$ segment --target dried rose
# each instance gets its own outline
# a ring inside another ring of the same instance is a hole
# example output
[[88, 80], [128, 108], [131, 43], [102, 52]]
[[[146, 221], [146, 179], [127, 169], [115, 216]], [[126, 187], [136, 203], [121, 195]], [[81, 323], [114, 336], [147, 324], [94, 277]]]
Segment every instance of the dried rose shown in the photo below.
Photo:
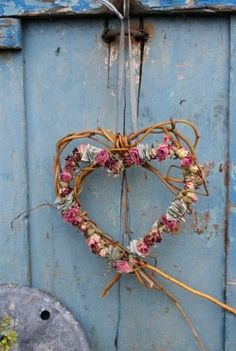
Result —
[[101, 237], [99, 235], [95, 234], [93, 235], [87, 239], [86, 238], [86, 243], [87, 243], [90, 249], [93, 253], [98, 254], [101, 249], [101, 242], [100, 244]]
[[101, 152], [100, 150], [96, 156], [95, 161], [98, 165], [103, 166], [105, 166], [106, 162], [109, 160], [110, 156], [108, 151], [106, 150], [101, 150]]
[[70, 182], [72, 179], [73, 178], [71, 173], [67, 171], [64, 170], [61, 174], [60, 177], [61, 180], [65, 182]]
[[130, 157], [133, 162], [133, 164], [138, 165], [142, 164], [141, 163], [141, 161], [138, 148], [136, 147], [134, 147], [130, 149], [129, 152]]
[[163, 161], [164, 160], [168, 157], [170, 150], [169, 146], [164, 144], [160, 144], [157, 149], [157, 159], [158, 157], [159, 161]]
[[69, 195], [71, 193], [72, 189], [69, 187], [64, 187], [59, 189], [59, 193], [60, 197], [65, 197]]
[[65, 162], [65, 168], [68, 172], [72, 172], [74, 169], [76, 165], [75, 161], [74, 160], [73, 156], [70, 156], [70, 155], [66, 157]]
[[114, 261], [113, 267], [120, 273], [129, 273], [133, 271], [133, 267], [130, 264], [130, 263], [124, 260], [119, 260], [115, 262]]
[[189, 156], [187, 156], [182, 159], [181, 160], [180, 164], [182, 165], [180, 166], [186, 168], [191, 166], [192, 164], [192, 159], [191, 155]]
[[119, 165], [117, 161], [112, 157], [108, 157], [110, 158], [106, 161], [105, 166], [114, 173], [119, 173]]
[[147, 233], [144, 237], [144, 242], [148, 247], [152, 246], [156, 243], [160, 243], [162, 240], [160, 232], [157, 230], [152, 230], [151, 232]]
[[133, 165], [133, 161], [129, 153], [126, 153], [123, 158], [123, 163], [125, 167], [129, 167], [129, 166]]
[[173, 231], [177, 226], [178, 222], [177, 220], [168, 220], [166, 216], [167, 215], [165, 215], [161, 217], [160, 222], [162, 224], [164, 224], [166, 230], [169, 232]]
[[81, 221], [81, 218], [79, 216], [79, 212], [78, 205], [72, 205], [74, 206], [70, 209], [62, 213], [62, 217], [64, 220], [65, 221], [74, 225], [78, 225]]
[[142, 238], [138, 239], [136, 239], [131, 241], [128, 248], [131, 252], [141, 257], [145, 257], [149, 254], [148, 249], [148, 247], [144, 242]]
[[137, 246], [137, 249], [140, 254], [141, 252], [141, 255], [145, 257], [149, 255], [149, 249], [145, 242], [144, 241], [140, 242]]

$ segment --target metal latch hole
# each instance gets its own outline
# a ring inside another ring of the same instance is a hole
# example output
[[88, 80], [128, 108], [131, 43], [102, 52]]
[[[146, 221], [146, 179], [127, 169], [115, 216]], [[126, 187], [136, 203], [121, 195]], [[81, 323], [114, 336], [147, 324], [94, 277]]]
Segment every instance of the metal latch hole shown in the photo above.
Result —
[[41, 319], [44, 320], [48, 320], [49, 319], [51, 315], [49, 311], [47, 310], [43, 310], [40, 315]]

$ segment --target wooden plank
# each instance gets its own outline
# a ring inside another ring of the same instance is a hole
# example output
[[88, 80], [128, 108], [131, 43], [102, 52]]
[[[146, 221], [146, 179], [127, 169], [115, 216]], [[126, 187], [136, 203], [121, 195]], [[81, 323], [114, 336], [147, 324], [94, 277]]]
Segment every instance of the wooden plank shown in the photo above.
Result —
[[[59, 0], [55, 1], [51, 0], [34, 0], [30, 1], [22, 0], [8, 0], [6, 1], [2, 0], [0, 4], [0, 17], [20, 16], [18, 17], [44, 16], [80, 15], [106, 15], [111, 14], [106, 7], [101, 5], [95, 0]], [[149, 15], [161, 13], [207, 13], [236, 12], [236, 5], [235, 1], [223, 1], [210, 0], [206, 1], [200, 0], [161, 0], [159, 1], [155, 0], [132, 0], [131, 5], [131, 15], [140, 15], [142, 14]], [[122, 10], [122, 3], [117, 0], [110, 0], [121, 12]]]
[[59, 0], [55, 1], [49, 0], [50, 1], [38, 0], [34, 0], [30, 1], [24, 0], [9, 0], [5, 1], [3, 0], [0, 4], [0, 17], [21, 16], [19, 17], [26, 16], [52, 16], [73, 15], [78, 14], [82, 15], [91, 14], [99, 14], [101, 8], [104, 14], [108, 11], [96, 1], [90, 0]]
[[[229, 175], [229, 191], [228, 216], [229, 214], [228, 223], [227, 252], [226, 298], [228, 303], [235, 307], [236, 305], [236, 258], [235, 254], [236, 250], [236, 236], [235, 232], [236, 218], [236, 190], [235, 186], [236, 172], [236, 152], [235, 154], [236, 146], [235, 134], [236, 128], [236, 118], [235, 114], [236, 108], [235, 98], [236, 90], [236, 19], [231, 16], [230, 31], [230, 97], [229, 130], [229, 158], [230, 162]], [[235, 323], [235, 318], [229, 315], [226, 315], [225, 345], [225, 350], [228, 351], [235, 350], [236, 346]]]
[[[224, 242], [226, 191], [224, 172], [219, 172], [227, 160], [227, 149], [229, 46], [228, 20], [221, 18], [163, 18], [144, 19], [144, 27], [153, 33], [146, 46], [144, 58], [140, 102], [139, 127], [166, 119], [183, 117], [197, 124], [201, 137], [198, 152], [200, 162], [205, 164], [210, 173], [209, 178], [210, 198], [201, 197], [196, 207], [197, 212], [195, 216], [189, 219], [183, 229], [175, 236], [166, 236], [164, 242], [153, 251], [158, 260], [158, 267], [195, 287], [224, 300], [225, 275], [225, 249]], [[120, 316], [118, 350], [156, 350], [195, 351], [197, 347], [186, 324], [173, 305], [160, 293], [145, 290], [129, 277], [123, 277], [120, 295]], [[131, 227], [135, 237], [141, 236], [167, 206], [173, 197], [153, 176], [137, 170], [130, 170], [128, 173], [130, 193]], [[208, 351], [222, 351], [224, 347], [224, 312], [215, 306], [162, 281], [179, 299], [195, 325]], [[165, 170], [165, 164], [157, 165], [160, 169]]]
[[25, 215], [15, 221], [11, 228], [11, 223], [12, 219], [28, 207], [27, 200], [28, 190], [26, 166], [27, 162], [25, 121], [24, 98], [23, 65], [23, 60], [22, 53], [18, 52], [1, 52], [0, 55], [0, 123], [1, 127], [0, 150], [1, 148], [0, 159], [1, 168], [0, 175], [0, 206], [1, 210], [0, 223], [1, 249], [0, 268], [0, 283], [9, 283], [30, 284], [29, 252], [28, 239], [28, 225], [27, 216]]
[[[56, 141], [72, 131], [80, 131], [102, 126], [115, 129], [115, 96], [113, 83], [107, 89], [107, 47], [101, 41], [101, 34], [103, 30], [103, 22], [94, 20], [66, 21], [48, 21], [27, 22], [25, 26], [24, 47], [26, 66], [26, 93], [28, 121], [30, 207], [32, 207], [47, 200], [53, 202], [55, 198], [53, 187], [52, 164]], [[93, 350], [113, 350], [118, 316], [117, 286], [106, 299], [100, 300], [99, 294], [112, 276], [103, 260], [90, 253], [81, 235], [70, 226], [64, 223], [56, 211], [50, 208], [43, 208], [30, 214], [30, 229], [32, 260], [32, 278], [33, 286], [42, 288], [58, 296], [73, 312], [80, 320], [90, 340]], [[86, 209], [91, 213], [91, 217], [107, 231], [113, 234], [119, 233], [120, 178], [107, 178], [106, 172], [100, 171], [89, 178], [83, 198]]]
[[23, 48], [22, 47], [22, 37], [21, 22], [19, 19], [7, 18], [1, 18], [0, 21], [0, 50], [19, 49]]

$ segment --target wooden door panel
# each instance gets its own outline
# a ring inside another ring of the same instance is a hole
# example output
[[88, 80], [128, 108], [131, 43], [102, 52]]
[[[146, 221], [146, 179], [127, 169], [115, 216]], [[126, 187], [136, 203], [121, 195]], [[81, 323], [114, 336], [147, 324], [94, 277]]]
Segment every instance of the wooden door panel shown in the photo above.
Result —
[[[108, 47], [100, 39], [105, 25], [103, 19], [72, 19], [25, 21], [23, 35], [23, 53], [0, 54], [1, 80], [1, 106], [5, 131], [10, 131], [10, 139], [5, 132], [1, 141], [2, 149], [9, 153], [1, 155], [3, 164], [7, 154], [6, 170], [2, 173], [4, 219], [1, 223], [1, 231], [6, 247], [1, 266], [1, 280], [33, 285], [51, 292], [61, 299], [80, 320], [90, 340], [93, 350], [146, 351], [182, 350], [195, 351], [197, 347], [186, 323], [169, 300], [160, 293], [143, 289], [132, 277], [124, 277], [119, 285], [115, 286], [104, 300], [99, 299], [99, 294], [113, 274], [101, 259], [89, 253], [81, 235], [63, 222], [52, 208], [46, 207], [30, 213], [28, 229], [24, 216], [16, 222], [13, 235], [9, 225], [10, 220], [28, 206], [33, 207], [45, 201], [54, 202], [52, 166], [52, 157], [57, 139], [68, 133], [98, 127], [115, 128], [117, 45], [112, 45], [110, 52], [110, 79], [108, 83]], [[230, 118], [233, 119], [234, 55], [233, 49], [235, 34], [234, 19], [229, 26], [229, 18], [205, 17], [153, 17], [144, 19], [145, 28], [150, 32], [150, 37], [144, 48], [144, 58], [140, 63], [140, 47], [136, 43], [135, 50], [136, 83], [140, 85], [139, 116], [139, 127], [170, 118], [186, 118], [197, 124], [201, 135], [198, 151], [199, 157], [209, 173], [210, 198], [200, 198], [195, 213], [175, 236], [166, 236], [164, 242], [154, 250], [159, 267], [196, 288], [212, 294], [221, 300], [225, 298], [227, 219], [226, 202], [228, 198], [227, 167], [229, 147], [229, 105], [231, 100]], [[129, 185], [130, 225], [135, 237], [142, 235], [169, 204], [173, 196], [153, 177], [137, 168], [127, 171]], [[84, 207], [90, 212], [91, 216], [104, 230], [121, 240], [122, 224], [120, 220], [121, 178], [108, 178], [104, 171], [100, 170], [89, 178], [83, 196]], [[224, 347], [224, 312], [216, 307], [162, 281], [179, 299], [195, 325], [208, 351], [222, 351]], [[234, 351], [234, 320], [229, 318], [227, 322], [228, 351]], [[128, 80], [126, 86], [126, 126], [129, 133], [130, 118]], [[230, 270], [229, 280], [234, 281], [234, 261], [231, 255], [228, 259]], [[233, 305], [234, 288], [231, 283], [228, 298]], [[17, 149], [16, 158], [12, 162], [10, 148]], [[109, 20], [109, 25], [115, 27], [120, 26], [117, 21]], [[140, 77], [140, 64], [142, 64], [142, 76]], [[138, 25], [138, 18], [132, 25]], [[231, 68], [231, 82], [228, 76]], [[164, 170], [166, 165], [158, 165]]]

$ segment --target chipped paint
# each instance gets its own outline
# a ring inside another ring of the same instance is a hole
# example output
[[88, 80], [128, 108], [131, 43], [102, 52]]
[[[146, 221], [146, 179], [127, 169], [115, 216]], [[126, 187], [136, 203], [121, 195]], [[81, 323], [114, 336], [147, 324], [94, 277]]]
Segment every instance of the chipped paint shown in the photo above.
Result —
[[[31, 16], [35, 17], [40, 16], [47, 16], [51, 15], [56, 16], [60, 16], [61, 14], [68, 15], [110, 15], [111, 13], [105, 6], [101, 5], [98, 1], [94, 0], [34, 0], [30, 1], [24, 0], [9, 0], [1, 3], [0, 10], [0, 17], [8, 17], [12, 16], [27, 17]], [[165, 0], [160, 1], [156, 0], [133, 0], [131, 3], [131, 15], [150, 15], [158, 13], [189, 13], [209, 13], [232, 12], [236, 12], [236, 5], [234, 2], [226, 1], [212, 1], [208, 2], [204, 1], [184, 0], [173, 1]], [[115, 0], [110, 0], [120, 9], [122, 3]]]
[[188, 7], [193, 8], [195, 5], [195, 0], [186, 0], [185, 3], [186, 7]]
[[7, 18], [0, 18], [0, 50], [17, 50], [22, 48], [22, 35], [21, 22], [19, 19]]
[[213, 161], [205, 161], [203, 165], [203, 168], [205, 176], [208, 177], [212, 171], [215, 167], [215, 162]]
[[193, 211], [192, 216], [192, 228], [194, 232], [200, 235], [201, 234], [202, 234], [208, 230], [208, 225], [210, 217], [209, 213], [207, 210], [205, 213], [201, 213], [196, 211]]
[[232, 285], [236, 286], [236, 279], [234, 280], [229, 280], [227, 283], [227, 285]]

